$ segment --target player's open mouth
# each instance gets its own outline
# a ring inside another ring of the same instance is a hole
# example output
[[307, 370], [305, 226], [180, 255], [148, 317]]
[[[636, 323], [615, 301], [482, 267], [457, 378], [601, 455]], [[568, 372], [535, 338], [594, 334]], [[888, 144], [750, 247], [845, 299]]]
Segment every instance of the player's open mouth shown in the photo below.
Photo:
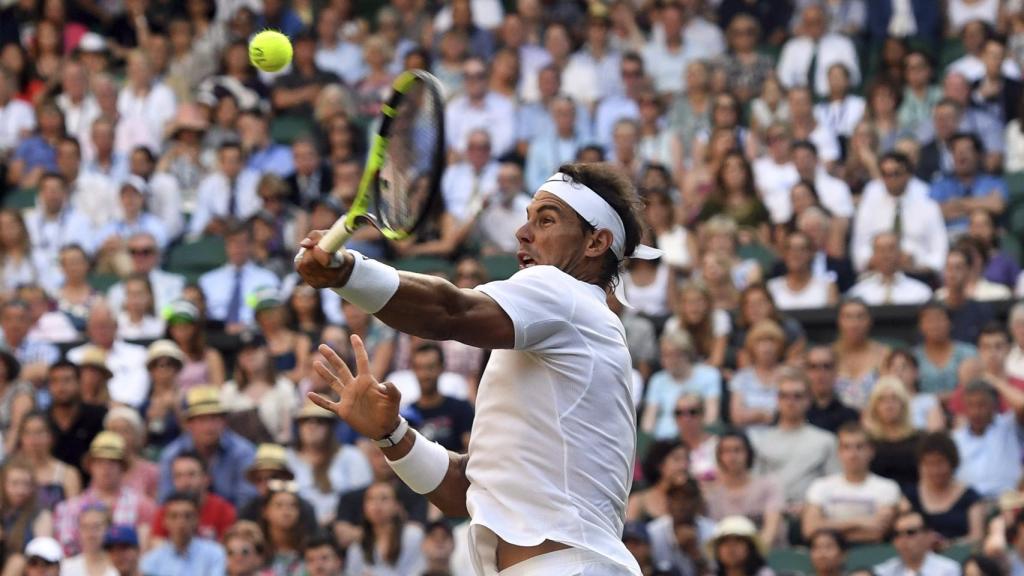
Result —
[[520, 270], [521, 269], [530, 267], [536, 264], [532, 257], [522, 251], [517, 252], [517, 257]]

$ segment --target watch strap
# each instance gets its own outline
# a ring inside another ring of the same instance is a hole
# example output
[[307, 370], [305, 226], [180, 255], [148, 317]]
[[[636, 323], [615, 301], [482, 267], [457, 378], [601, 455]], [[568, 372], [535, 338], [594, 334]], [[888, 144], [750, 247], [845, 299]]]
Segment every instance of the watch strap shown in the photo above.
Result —
[[375, 444], [381, 448], [388, 448], [397, 445], [407, 433], [410, 427], [408, 422], [405, 418], [400, 416], [400, 421], [397, 427], [393, 431], [382, 438], [375, 440]]

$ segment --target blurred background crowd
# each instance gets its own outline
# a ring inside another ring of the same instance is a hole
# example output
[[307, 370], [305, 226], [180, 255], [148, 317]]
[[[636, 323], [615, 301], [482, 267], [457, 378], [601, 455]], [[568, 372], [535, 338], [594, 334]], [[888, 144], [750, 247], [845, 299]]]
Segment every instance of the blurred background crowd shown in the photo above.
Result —
[[[661, 261], [630, 263], [622, 279], [633, 307], [608, 302], [622, 318], [634, 363], [640, 446], [623, 538], [648, 575], [1024, 575], [1024, 302], [1024, 160], [1024, 3], [1019, 0], [390, 0], [2, 0], [0, 9], [0, 575], [469, 575], [465, 523], [444, 518], [396, 479], [378, 450], [303, 397], [308, 390], [328, 392], [313, 367], [316, 344], [326, 343], [350, 360], [349, 334], [367, 342], [374, 376], [397, 383], [407, 417], [424, 435], [455, 451], [467, 450], [485, 351], [402, 336], [337, 297], [302, 284], [290, 264], [300, 238], [343, 215], [355, 195], [375, 114], [397, 71], [430, 69], [445, 85], [448, 162], [438, 203], [415, 238], [395, 244], [364, 228], [349, 245], [404, 269], [442, 275], [467, 288], [515, 273], [516, 234], [534, 189], [565, 161], [611, 162], [632, 177], [644, 201], [649, 242], [665, 251]], [[282, 30], [294, 43], [294, 61], [279, 74], [260, 73], [248, 63], [247, 40], [264, 27]]]

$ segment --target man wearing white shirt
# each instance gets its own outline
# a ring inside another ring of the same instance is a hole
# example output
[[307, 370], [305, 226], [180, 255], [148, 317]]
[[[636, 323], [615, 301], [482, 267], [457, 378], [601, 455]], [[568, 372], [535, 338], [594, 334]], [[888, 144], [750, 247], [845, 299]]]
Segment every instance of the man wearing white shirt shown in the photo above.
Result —
[[664, 3], [658, 11], [664, 35], [663, 39], [652, 38], [643, 49], [643, 58], [645, 66], [653, 80], [655, 89], [660, 93], [682, 93], [686, 90], [684, 70], [689, 62], [701, 56], [694, 52], [698, 49], [686, 43], [683, 34], [684, 16], [682, 7], [675, 3]]
[[821, 204], [834, 218], [849, 219], [854, 216], [854, 206], [851, 192], [848, 185], [840, 179], [831, 176], [819, 160], [817, 149], [813, 143], [804, 141], [794, 143], [792, 155], [793, 162], [800, 179], [813, 182]]
[[[114, 149], [115, 139], [115, 124], [110, 118], [100, 117], [93, 122], [89, 132], [89, 138], [88, 143], [79, 141], [83, 146], [83, 158], [90, 158], [83, 163], [82, 171], [91, 174], [97, 174], [105, 177], [115, 185], [121, 183], [128, 176], [129, 168], [127, 155], [121, 153]], [[87, 154], [88, 149], [92, 152]]]
[[482, 244], [481, 251], [485, 254], [500, 253], [513, 254], [517, 251], [518, 243], [515, 239], [515, 231], [526, 222], [526, 211], [531, 199], [524, 186], [523, 166], [514, 158], [500, 158], [497, 173], [497, 190], [483, 209], [478, 221], [477, 231]]
[[870, 306], [883, 305], [920, 305], [932, 298], [932, 290], [928, 285], [907, 276], [899, 270], [901, 255], [899, 238], [892, 231], [884, 231], [877, 234], [872, 241], [871, 269], [875, 271], [857, 283], [850, 290], [847, 296], [859, 298]]
[[245, 225], [237, 225], [227, 231], [225, 238], [225, 250], [228, 260], [226, 264], [202, 275], [199, 279], [199, 285], [207, 301], [207, 317], [211, 320], [224, 323], [226, 330], [236, 333], [253, 324], [254, 312], [246, 297], [259, 289], [279, 287], [279, 279], [274, 273], [253, 263], [250, 258], [250, 246], [252, 239], [250, 230]]
[[81, 167], [81, 147], [76, 139], [66, 135], [58, 143], [56, 149], [56, 158], [58, 170], [69, 184], [69, 197], [71, 204], [79, 212], [88, 218], [93, 228], [101, 228], [120, 215], [116, 185], [102, 174], [82, 172]]
[[474, 129], [487, 130], [491, 140], [491, 148], [497, 156], [512, 150], [515, 144], [516, 131], [515, 122], [516, 116], [514, 103], [504, 96], [490, 91], [487, 82], [487, 68], [483, 60], [474, 57], [467, 60], [463, 67], [465, 93], [448, 102], [445, 110], [446, 134], [449, 147], [460, 154], [465, 154], [469, 135]]
[[[504, 9], [501, 0], [469, 0], [472, 17], [472, 23], [476, 26], [485, 30], [493, 30], [501, 24], [504, 13]], [[433, 24], [434, 30], [440, 33], [449, 30], [452, 25], [452, 9], [450, 1], [440, 10], [434, 18]]]
[[35, 114], [31, 105], [14, 97], [16, 91], [13, 80], [6, 70], [0, 68], [0, 156], [5, 156], [7, 152], [12, 151], [23, 137], [31, 133], [36, 128]]
[[[131, 261], [133, 274], [143, 274], [147, 276], [153, 290], [154, 306], [158, 312], [172, 302], [180, 297], [187, 281], [184, 276], [167, 272], [158, 267], [161, 260], [161, 252], [155, 239], [147, 233], [141, 232], [128, 236], [127, 247]], [[118, 282], [111, 287], [107, 294], [107, 302], [115, 312], [121, 311], [125, 297], [124, 282]]]
[[116, 339], [117, 327], [116, 316], [106, 303], [100, 303], [91, 308], [86, 327], [88, 343], [70, 350], [67, 355], [70, 361], [79, 364], [89, 346], [97, 346], [107, 353], [106, 360], [107, 366], [114, 375], [107, 384], [112, 401], [138, 408], [147, 398], [149, 390], [149, 378], [146, 366], [146, 348]]
[[850, 86], [850, 73], [844, 63], [838, 62], [831, 65], [828, 70], [829, 97], [824, 101], [814, 106], [814, 114], [817, 122], [830, 127], [834, 132], [841, 136], [850, 137], [864, 115], [867, 103], [863, 97], [848, 93]]
[[151, 138], [158, 142], [163, 141], [165, 124], [174, 116], [176, 109], [176, 101], [173, 91], [163, 83], [154, 79], [150, 59], [144, 52], [136, 50], [129, 53], [127, 67], [127, 82], [118, 95], [117, 104], [118, 113], [124, 117], [144, 120]]
[[181, 190], [176, 178], [165, 172], [156, 172], [157, 159], [152, 150], [144, 146], [140, 146], [131, 151], [129, 169], [131, 174], [143, 178], [149, 187], [150, 193], [148, 201], [148, 210], [160, 218], [166, 229], [168, 238], [175, 239], [183, 232], [184, 227], [183, 206]]
[[234, 220], [244, 220], [259, 211], [262, 205], [256, 190], [260, 174], [245, 168], [242, 150], [239, 143], [229, 141], [221, 145], [217, 153], [219, 170], [207, 176], [201, 180], [197, 189], [197, 205], [189, 225], [189, 234], [196, 236], [207, 234], [223, 234], [226, 222]]
[[89, 91], [87, 71], [81, 64], [73, 60], [69, 60], [63, 67], [61, 74], [61, 92], [55, 100], [64, 115], [66, 132], [83, 143], [88, 140], [93, 122], [100, 116], [100, 109], [95, 99]]
[[645, 72], [644, 61], [638, 54], [630, 52], [622, 56], [619, 67], [619, 77], [624, 88], [622, 93], [612, 95], [602, 100], [598, 106], [595, 113], [593, 135], [595, 140], [607, 150], [611, 147], [613, 130], [616, 123], [623, 118], [639, 120], [639, 105], [637, 99], [645, 84]]
[[891, 231], [898, 235], [900, 239], [902, 269], [918, 272], [938, 273], [944, 267], [949, 242], [944, 220], [939, 205], [929, 197], [929, 189], [927, 184], [911, 176], [911, 163], [904, 154], [892, 152], [883, 156], [880, 162], [881, 180], [873, 180], [866, 185], [854, 220], [851, 245], [856, 270], [866, 270], [872, 250], [872, 239], [881, 232]]
[[58, 262], [58, 255], [61, 248], [71, 244], [77, 244], [89, 250], [91, 243], [93, 228], [88, 219], [72, 207], [68, 199], [67, 183], [62, 175], [55, 173], [46, 173], [41, 177], [38, 190], [37, 206], [25, 216], [25, 224], [32, 242], [32, 255], [35, 266], [40, 274], [39, 282], [46, 290], [51, 292], [58, 289], [63, 279]]
[[[525, 150], [535, 139], [555, 133], [554, 124], [550, 111], [550, 107], [553, 101], [562, 94], [561, 86], [562, 82], [560, 71], [556, 64], [547, 64], [537, 74], [537, 84], [540, 95], [539, 100], [520, 105], [517, 112], [518, 142], [518, 150]], [[591, 138], [592, 128], [589, 108], [576, 102], [575, 107], [575, 133], [582, 140], [589, 142]]]
[[[620, 54], [611, 48], [609, 40], [609, 22], [606, 11], [603, 15], [591, 13], [586, 30], [586, 44], [571, 56], [563, 73], [564, 87], [567, 94], [577, 101], [591, 107], [606, 96], [620, 91], [618, 77]], [[592, 82], [574, 82], [576, 77], [592, 79]]]
[[341, 38], [342, 21], [337, 11], [329, 5], [319, 11], [316, 21], [317, 47], [314, 59], [317, 67], [325, 71], [332, 72], [342, 79], [349, 86], [353, 86], [365, 76], [366, 68], [362, 55], [362, 48]]
[[465, 161], [453, 164], [446, 168], [441, 180], [441, 189], [446, 211], [459, 221], [463, 221], [472, 216], [470, 212], [471, 204], [482, 201], [494, 193], [496, 189], [497, 164], [492, 160], [490, 137], [484, 129], [477, 129], [468, 134]]
[[783, 124], [776, 124], [769, 127], [766, 132], [767, 154], [763, 155], [755, 160], [752, 167], [761, 197], [770, 213], [773, 223], [778, 224], [788, 222], [792, 215], [791, 190], [800, 180], [800, 176], [791, 158], [791, 136], [787, 127]]
[[810, 86], [818, 96], [825, 96], [828, 92], [827, 73], [832, 64], [843, 63], [849, 71], [852, 85], [859, 85], [861, 77], [856, 49], [850, 39], [840, 34], [827, 33], [827, 16], [823, 8], [816, 3], [807, 7], [803, 12], [801, 22], [801, 34], [788, 40], [781, 51], [777, 67], [777, 73], [783, 86], [789, 88], [800, 86]]
[[575, 131], [575, 104], [570, 98], [562, 96], [554, 99], [549, 107], [556, 133], [536, 139], [529, 143], [526, 161], [526, 185], [531, 189], [539, 188], [560, 165], [573, 160], [578, 150], [585, 144]]
[[815, 119], [813, 111], [813, 100], [810, 90], [805, 87], [796, 87], [789, 90], [787, 94], [787, 101], [790, 117], [790, 129], [795, 139], [809, 141], [813, 143], [822, 162], [830, 164], [839, 160], [841, 151], [837, 135], [831, 128]]
[[[967, 23], [961, 31], [961, 40], [966, 54], [947, 65], [946, 74], [954, 73], [963, 75], [971, 84], [983, 78], [985, 74], [985, 65], [982, 58], [986, 43], [990, 36], [988, 29], [983, 21], [978, 20]], [[1001, 68], [1002, 74], [1007, 77], [1016, 80], [1021, 79], [1021, 71], [1019, 66], [1013, 58], [1008, 57], [1002, 60]]]

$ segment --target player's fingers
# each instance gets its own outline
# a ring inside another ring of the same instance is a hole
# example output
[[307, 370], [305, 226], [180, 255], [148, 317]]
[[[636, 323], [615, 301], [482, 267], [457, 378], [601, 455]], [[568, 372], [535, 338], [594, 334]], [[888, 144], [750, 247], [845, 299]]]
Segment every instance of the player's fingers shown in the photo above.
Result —
[[307, 398], [319, 407], [335, 413], [336, 403], [315, 392], [307, 392]]
[[350, 382], [354, 379], [353, 375], [344, 361], [333, 349], [325, 344], [321, 344], [318, 349], [321, 355], [331, 366], [337, 373], [342, 382], [346, 384]]
[[322, 361], [316, 361], [313, 366], [315, 371], [330, 385], [332, 389], [340, 395], [345, 391], [345, 383], [340, 380]]
[[313, 230], [300, 242], [300, 246], [308, 249], [317, 244], [324, 234], [324, 230]]
[[368, 355], [362, 340], [358, 335], [354, 334], [350, 337], [353, 348], [357, 370], [357, 374], [360, 375], [372, 376]]

